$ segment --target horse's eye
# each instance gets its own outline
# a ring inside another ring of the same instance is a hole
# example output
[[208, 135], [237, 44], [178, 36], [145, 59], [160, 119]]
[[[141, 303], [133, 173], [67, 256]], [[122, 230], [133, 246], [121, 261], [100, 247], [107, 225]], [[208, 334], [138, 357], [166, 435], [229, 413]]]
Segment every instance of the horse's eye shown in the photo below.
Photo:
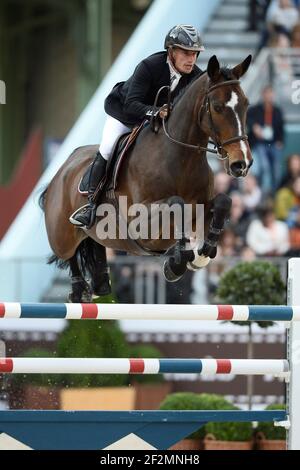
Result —
[[218, 104], [216, 104], [214, 105], [214, 109], [217, 113], [221, 113], [222, 111], [222, 105]]

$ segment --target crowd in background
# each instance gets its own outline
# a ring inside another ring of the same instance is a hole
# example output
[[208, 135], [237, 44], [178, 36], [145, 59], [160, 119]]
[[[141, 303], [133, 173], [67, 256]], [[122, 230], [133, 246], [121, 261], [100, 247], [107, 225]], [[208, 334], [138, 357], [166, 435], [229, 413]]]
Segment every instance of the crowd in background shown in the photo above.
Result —
[[[216, 173], [215, 192], [225, 192], [232, 197], [231, 217], [220, 243], [219, 256], [240, 256], [248, 258], [259, 256], [288, 256], [300, 254], [300, 142], [299, 152], [287, 156], [284, 151], [285, 137], [284, 128], [285, 124], [284, 111], [276, 102], [277, 97], [272, 86], [268, 85], [264, 88], [260, 102], [248, 109], [247, 130], [254, 159], [254, 163], [247, 178], [240, 180], [234, 180], [225, 174], [221, 167]], [[265, 45], [276, 48], [299, 48], [300, 59], [300, 0], [250, 0], [249, 30], [257, 30], [261, 32], [261, 47]], [[296, 75], [295, 71], [290, 76], [288, 85], [291, 100], [292, 78]], [[282, 60], [282, 74], [288, 65]]]
[[261, 38], [260, 47], [267, 45], [268, 41], [272, 40], [274, 36], [280, 34], [286, 37], [290, 46], [293, 47], [299, 47], [299, 12], [300, 4], [299, 0], [249, 0], [249, 25], [248, 29], [251, 31], [261, 31]]
[[[209, 159], [215, 171], [215, 193], [226, 192], [232, 199], [231, 215], [219, 244], [217, 258], [214, 263], [210, 263], [207, 269], [197, 271], [191, 280], [191, 291], [190, 298], [193, 303], [205, 303], [215, 301], [214, 295], [222, 272], [239, 259], [250, 261], [260, 257], [281, 257], [300, 256], [300, 145], [293, 154], [287, 154], [285, 150], [286, 139], [285, 130], [286, 123], [285, 114], [292, 102], [292, 82], [300, 79], [300, 0], [249, 0], [249, 17], [248, 30], [261, 33], [257, 55], [263, 47], [268, 47], [272, 55], [274, 68], [273, 73], [273, 82], [264, 87], [260, 101], [249, 108], [247, 119], [247, 131], [254, 160], [253, 165], [247, 177], [237, 180], [227, 175], [220, 163], [217, 167], [214, 158]], [[281, 258], [273, 258], [276, 262]], [[186, 289], [190, 285], [186, 282]]]

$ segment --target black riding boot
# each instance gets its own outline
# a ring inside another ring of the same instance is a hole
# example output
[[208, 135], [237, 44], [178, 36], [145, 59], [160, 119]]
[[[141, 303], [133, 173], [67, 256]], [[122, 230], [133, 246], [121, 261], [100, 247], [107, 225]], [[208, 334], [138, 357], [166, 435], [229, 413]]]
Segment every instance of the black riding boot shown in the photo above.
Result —
[[88, 199], [89, 203], [81, 208], [74, 214], [70, 220], [73, 224], [82, 227], [91, 228], [95, 223], [97, 204], [93, 197], [96, 189], [103, 180], [105, 176], [105, 173], [107, 161], [103, 158], [99, 151], [98, 151], [92, 165], [92, 169], [90, 175], [89, 182], [88, 195]]

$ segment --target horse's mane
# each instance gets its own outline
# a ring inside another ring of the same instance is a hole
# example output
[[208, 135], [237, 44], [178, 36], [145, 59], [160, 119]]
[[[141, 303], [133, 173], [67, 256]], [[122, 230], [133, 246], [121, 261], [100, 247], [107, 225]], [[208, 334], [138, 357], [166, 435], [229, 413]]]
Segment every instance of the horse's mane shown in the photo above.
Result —
[[202, 71], [202, 73], [201, 74], [194, 77], [188, 85], [187, 85], [182, 89], [180, 91], [176, 97], [174, 98], [173, 103], [174, 106], [178, 103], [187, 90], [192, 86], [194, 82], [203, 76], [206, 72], [207, 71]]
[[[180, 91], [176, 97], [174, 98], [173, 103], [174, 106], [180, 101], [182, 97], [189, 88], [193, 85], [196, 80], [200, 79], [202, 76], [208, 72], [205, 70], [199, 75], [194, 77], [188, 85], [181, 90]], [[231, 80], [235, 78], [232, 72], [231, 68], [226, 65], [220, 68], [220, 72], [223, 77], [226, 81]]]

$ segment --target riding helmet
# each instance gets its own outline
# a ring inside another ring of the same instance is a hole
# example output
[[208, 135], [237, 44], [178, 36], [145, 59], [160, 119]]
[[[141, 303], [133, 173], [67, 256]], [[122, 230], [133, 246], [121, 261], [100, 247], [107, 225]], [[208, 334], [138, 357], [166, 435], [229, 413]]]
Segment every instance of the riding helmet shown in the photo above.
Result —
[[203, 46], [201, 37], [199, 31], [194, 27], [190, 25], [176, 25], [169, 31], [165, 39], [164, 48], [167, 49], [170, 47], [178, 47], [182, 49], [195, 51], [199, 52], [205, 50], [204, 46]]

